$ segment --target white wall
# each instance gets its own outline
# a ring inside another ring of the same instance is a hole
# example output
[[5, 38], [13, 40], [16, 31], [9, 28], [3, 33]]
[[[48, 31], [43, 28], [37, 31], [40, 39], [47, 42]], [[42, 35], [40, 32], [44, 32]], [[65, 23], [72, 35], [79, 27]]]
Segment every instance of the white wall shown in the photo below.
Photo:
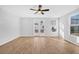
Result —
[[79, 13], [79, 9], [77, 9], [65, 15], [60, 18], [60, 34], [64, 39], [69, 41], [75, 44], [77, 44], [78, 43], [76, 37], [77, 36], [70, 35], [70, 16], [75, 13]]
[[10, 41], [18, 36], [19, 36], [19, 21], [17, 17], [18, 16], [15, 16], [7, 12], [3, 9], [0, 8], [0, 45], [1, 45], [9, 41]]
[[20, 20], [20, 35], [23, 36], [33, 36], [33, 19], [32, 18], [28, 18], [24, 17], [25, 18], [20, 18], [19, 22]]
[[[59, 24], [60, 31], [59, 29], [60, 33], [60, 36], [64, 38], [66, 37], [66, 39], [70, 39], [65, 36], [70, 34], [68, 34], [69, 32], [68, 33], [69, 28], [67, 27], [71, 27], [69, 25], [69, 21], [68, 17], [69, 19], [68, 15], [66, 15], [58, 19], [61, 20], [59, 22], [60, 26]], [[67, 34], [66, 35], [66, 33], [67, 33]]]

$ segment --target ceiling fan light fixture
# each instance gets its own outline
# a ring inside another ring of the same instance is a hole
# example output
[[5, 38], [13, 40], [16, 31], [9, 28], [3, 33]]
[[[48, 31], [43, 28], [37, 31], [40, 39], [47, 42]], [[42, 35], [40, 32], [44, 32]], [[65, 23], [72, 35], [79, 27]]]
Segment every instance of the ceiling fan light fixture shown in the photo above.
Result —
[[42, 5], [38, 5], [38, 9], [31, 9], [33, 8], [29, 9], [37, 12], [33, 13], [35, 14], [39, 12], [43, 15], [45, 14], [43, 13], [50, 10], [48, 9], [44, 9], [43, 10]]

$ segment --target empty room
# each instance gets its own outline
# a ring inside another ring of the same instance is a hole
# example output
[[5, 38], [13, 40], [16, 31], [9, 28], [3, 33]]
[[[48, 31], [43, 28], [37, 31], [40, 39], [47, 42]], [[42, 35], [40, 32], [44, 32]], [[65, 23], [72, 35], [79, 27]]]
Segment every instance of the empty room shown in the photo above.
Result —
[[79, 5], [0, 5], [0, 54], [78, 54], [79, 52]]

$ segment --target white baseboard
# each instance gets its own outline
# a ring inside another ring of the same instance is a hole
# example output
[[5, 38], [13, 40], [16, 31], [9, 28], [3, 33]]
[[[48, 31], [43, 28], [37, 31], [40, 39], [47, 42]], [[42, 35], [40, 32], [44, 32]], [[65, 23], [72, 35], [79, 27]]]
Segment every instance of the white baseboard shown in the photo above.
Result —
[[4, 42], [0, 43], [0, 47], [1, 46], [11, 41], [16, 39], [17, 38], [21, 36], [16, 36], [14, 37], [13, 37], [9, 39]]
[[28, 36], [24, 35], [20, 35], [20, 37], [60, 37], [58, 36], [33, 36], [35, 35]]
[[79, 44], [71, 41], [69, 40], [64, 40], [67, 41], [78, 46], [79, 46]]
[[71, 40], [66, 39], [62, 37], [60, 38], [62, 38], [66, 41], [76, 45], [79, 46], [79, 44], [71, 41]]

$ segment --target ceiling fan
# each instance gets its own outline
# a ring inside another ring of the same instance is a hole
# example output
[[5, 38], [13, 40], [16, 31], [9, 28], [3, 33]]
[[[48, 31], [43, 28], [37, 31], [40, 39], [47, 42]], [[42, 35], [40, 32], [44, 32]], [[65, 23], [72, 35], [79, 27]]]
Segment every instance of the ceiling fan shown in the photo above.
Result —
[[45, 14], [43, 13], [50, 10], [48, 9], [42, 9], [42, 5], [38, 5], [38, 9], [33, 9], [31, 8], [30, 10], [36, 11], [35, 14], [39, 12], [43, 15]]

